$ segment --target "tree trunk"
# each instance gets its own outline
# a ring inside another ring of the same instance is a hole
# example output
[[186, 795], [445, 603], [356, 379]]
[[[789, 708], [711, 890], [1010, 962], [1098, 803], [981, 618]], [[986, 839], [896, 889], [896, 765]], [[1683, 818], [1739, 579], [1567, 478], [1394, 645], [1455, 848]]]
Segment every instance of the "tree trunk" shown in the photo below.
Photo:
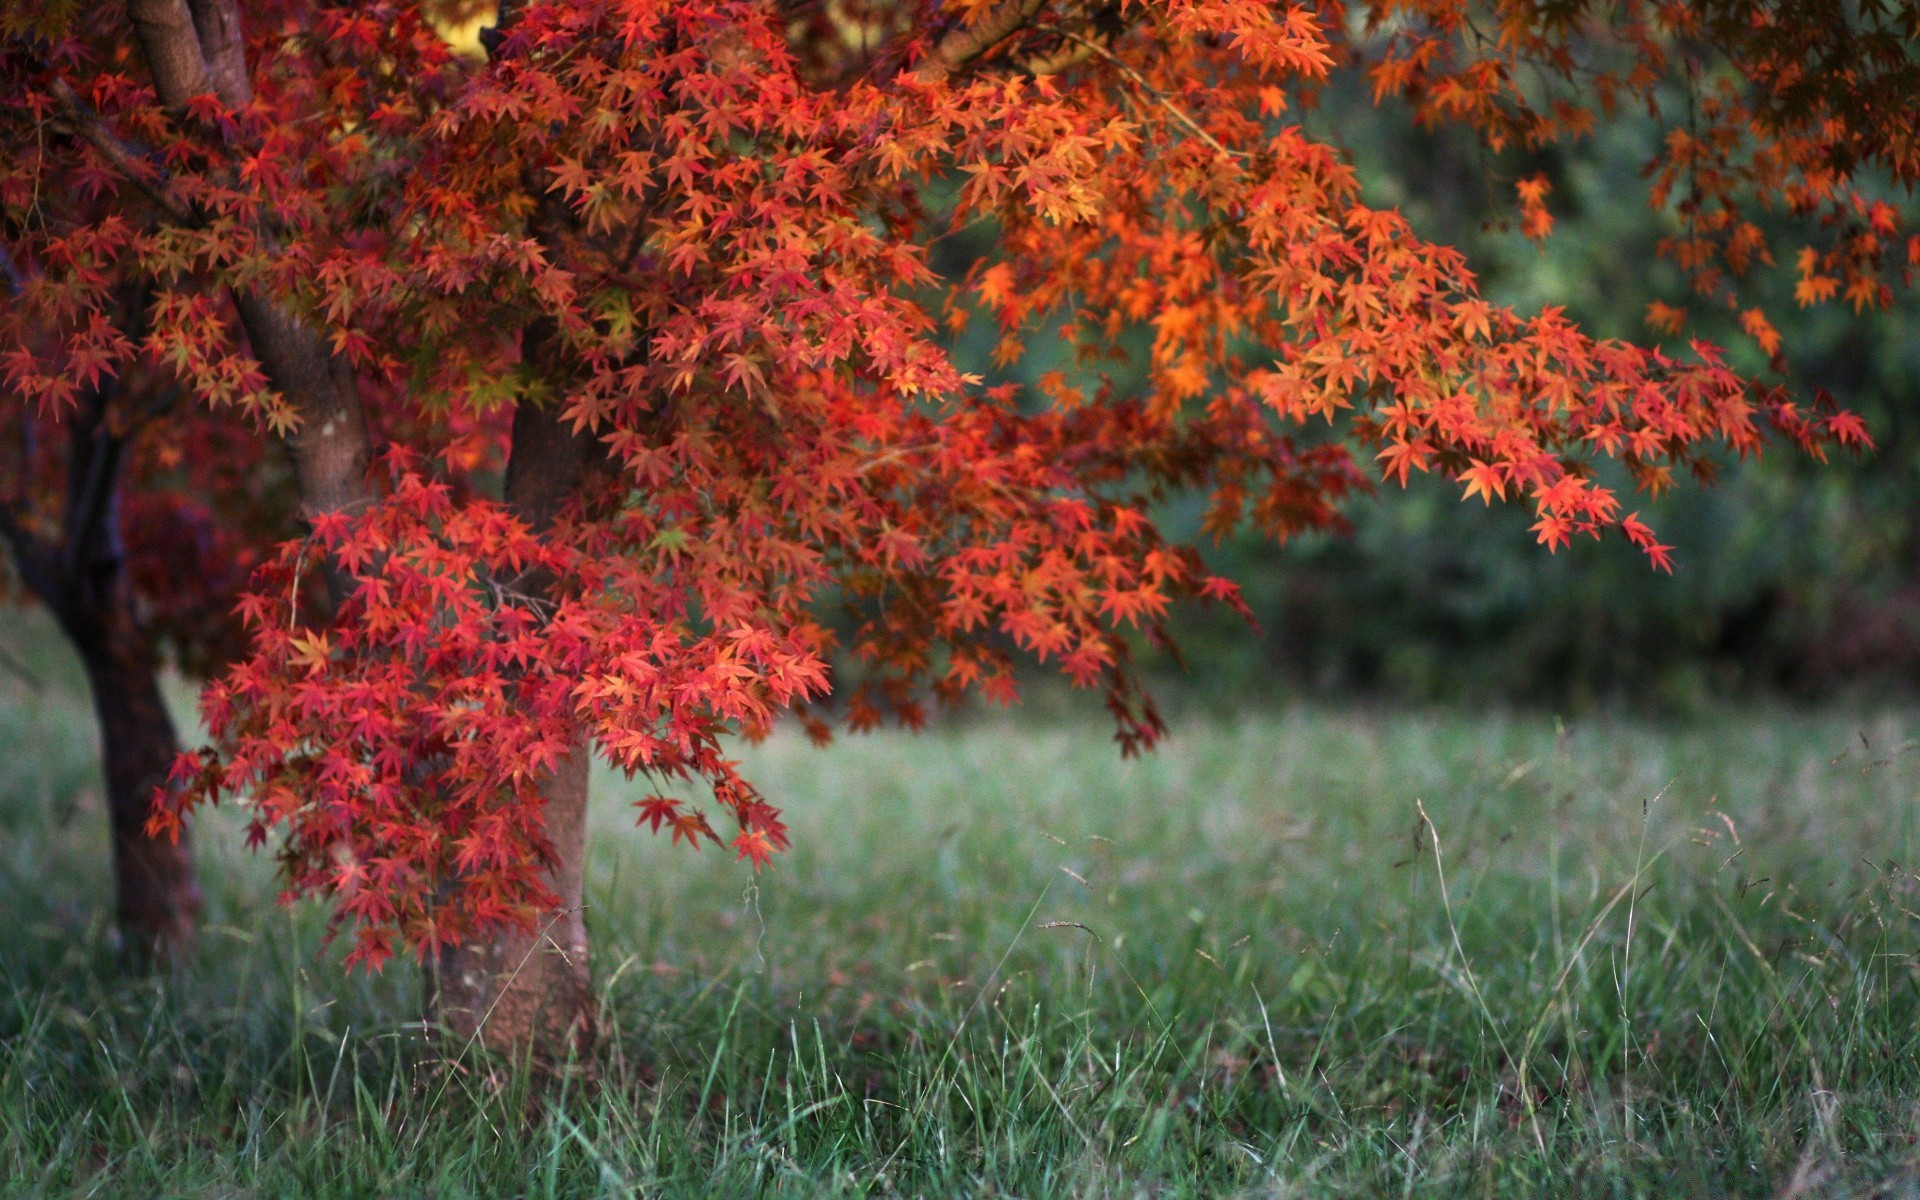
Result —
[[[232, 295], [253, 352], [270, 384], [299, 412], [300, 425], [285, 442], [296, 473], [303, 515], [310, 521], [319, 516], [362, 509], [372, 500], [365, 475], [371, 458], [371, 443], [364, 408], [350, 362], [330, 348], [326, 337], [265, 294], [236, 286]], [[192, 98], [211, 92], [230, 107], [243, 108], [253, 99], [238, 0], [129, 0], [128, 15], [164, 106], [183, 112]], [[336, 609], [345, 597], [347, 582], [332, 563], [323, 566], [331, 603]]]
[[[124, 946], [139, 959], [170, 959], [191, 944], [201, 904], [188, 840], [149, 836], [146, 827], [156, 789], [165, 783], [180, 744], [156, 680], [154, 646], [139, 619], [127, 580], [119, 527], [119, 503], [125, 435], [115, 432], [107, 413], [119, 388], [113, 377], [94, 387], [69, 420], [63, 536], [57, 542], [26, 527], [19, 499], [0, 500], [0, 536], [11, 550], [16, 574], [52, 613], [83, 661], [97, 714], [106, 786], [117, 922]], [[145, 289], [135, 288], [127, 295], [123, 326], [138, 336]]]
[[139, 957], [174, 958], [193, 942], [201, 904], [188, 837], [150, 836], [146, 829], [154, 791], [164, 783], [179, 747], [176, 731], [164, 704], [152, 664], [150, 650], [127, 609], [128, 600], [123, 588], [114, 590], [111, 612], [75, 641], [82, 656], [99, 723], [111, 835], [111, 849], [117, 919], [124, 945]]
[[[191, 944], [201, 904], [188, 838], [152, 837], [145, 831], [155, 790], [165, 782], [180, 745], [155, 675], [153, 647], [136, 616], [115, 531], [115, 484], [111, 468], [95, 478], [96, 494], [106, 494], [105, 513], [80, 525], [69, 519], [77, 555], [62, 555], [61, 548], [23, 529], [8, 507], [0, 504], [0, 530], [12, 548], [16, 570], [34, 593], [51, 611], [83, 661], [98, 720], [110, 823], [117, 920], [124, 945], [139, 958], [171, 958]], [[69, 472], [81, 470], [80, 448], [111, 442], [80, 432]]]
[[[508, 929], [441, 952], [430, 966], [428, 1017], [465, 1045], [475, 1044], [546, 1070], [589, 1055], [597, 1037], [583, 909], [588, 783], [593, 751], [583, 735], [557, 769], [541, 783], [546, 831], [555, 854], [545, 882], [560, 899], [559, 908], [543, 916], [532, 934]], [[509, 507], [536, 532], [545, 531], [566, 501], [602, 460], [601, 448], [589, 434], [567, 428], [553, 407], [523, 403], [516, 411], [504, 491]], [[539, 327], [528, 332], [529, 354], [537, 358], [551, 331]], [[543, 591], [547, 581], [529, 578], [524, 585], [529, 591]]]
[[462, 1051], [473, 1044], [546, 1070], [589, 1055], [597, 1033], [589, 972], [588, 945], [583, 916], [588, 777], [593, 756], [584, 740], [543, 783], [546, 829], [556, 857], [544, 880], [560, 900], [559, 908], [544, 916], [532, 932], [506, 930], [442, 951], [429, 967], [429, 1019], [444, 1029]]

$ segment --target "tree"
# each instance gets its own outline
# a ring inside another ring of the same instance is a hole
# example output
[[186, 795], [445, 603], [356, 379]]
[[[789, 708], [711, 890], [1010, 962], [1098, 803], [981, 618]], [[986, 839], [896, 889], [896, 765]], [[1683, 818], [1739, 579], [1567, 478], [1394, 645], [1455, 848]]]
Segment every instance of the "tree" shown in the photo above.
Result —
[[[732, 0], [582, 0], [509, 7], [479, 60], [454, 53], [412, 4], [270, 3], [243, 14], [228, 0], [134, 0], [129, 9], [10, 19], [5, 231], [28, 282], [0, 337], [59, 349], [8, 357], [8, 384], [47, 411], [69, 406], [75, 372], [112, 373], [146, 355], [203, 404], [288, 438], [307, 527], [267, 555], [240, 606], [250, 646], [202, 700], [215, 745], [183, 765], [156, 827], [217, 796], [244, 798], [257, 842], [278, 835], [290, 890], [330, 894], [360, 963], [414, 948], [437, 965], [436, 1015], [494, 1048], [559, 1060], [592, 1039], [580, 894], [587, 764], [595, 753], [658, 784], [639, 820], [688, 843], [722, 840], [757, 867], [787, 844], [779, 814], [724, 754], [728, 734], [761, 735], [788, 712], [814, 732], [924, 721], [929, 704], [1015, 697], [1015, 658], [1037, 658], [1103, 694], [1126, 752], [1151, 744], [1162, 723], [1129, 669], [1130, 632], [1157, 638], [1180, 597], [1238, 604], [1236, 589], [1155, 525], [1153, 504], [1180, 489], [1208, 495], [1210, 531], [1248, 521], [1275, 538], [1340, 523], [1339, 500], [1372, 478], [1442, 471], [1472, 499], [1524, 499], [1549, 547], [1616, 528], [1663, 567], [1667, 551], [1592, 466], [1613, 457], [1649, 491], [1778, 433], [1806, 447], [1866, 442], [1852, 415], [1740, 376], [1704, 343], [1681, 355], [1587, 338], [1554, 311], [1526, 317], [1483, 301], [1462, 258], [1362, 203], [1352, 170], [1287, 119], [1338, 55], [1338, 30], [1310, 10], [1243, 0], [840, 5]], [[1079, 369], [992, 387], [955, 366], [947, 341], [977, 320], [995, 325], [1001, 365], [1042, 341], [1065, 344]], [[956, 278], [931, 270], [928, 247], [964, 228], [991, 244]], [[129, 339], [107, 310], [119, 280], [151, 287], [144, 337]], [[1123, 388], [1100, 372], [1138, 353], [1145, 383]], [[98, 281], [71, 266], [74, 245], [117, 269]]]
[[[130, 363], [112, 373], [82, 380], [70, 405], [15, 405], [5, 430], [8, 471], [0, 521], [17, 582], [52, 614], [80, 657], [95, 706], [102, 749], [117, 924], [124, 945], [138, 959], [170, 958], [192, 941], [201, 901], [188, 840], [148, 829], [154, 791], [165, 783], [181, 747], [155, 673], [164, 647], [186, 669], [206, 673], [237, 656], [242, 632], [230, 612], [258, 554], [259, 537], [235, 519], [236, 513], [270, 520], [271, 482], [250, 469], [256, 440], [242, 426], [208, 422], [149, 364]], [[138, 285], [120, 288], [109, 311], [119, 327], [138, 339], [148, 297]], [[252, 494], [258, 491], [270, 502], [265, 510]]]

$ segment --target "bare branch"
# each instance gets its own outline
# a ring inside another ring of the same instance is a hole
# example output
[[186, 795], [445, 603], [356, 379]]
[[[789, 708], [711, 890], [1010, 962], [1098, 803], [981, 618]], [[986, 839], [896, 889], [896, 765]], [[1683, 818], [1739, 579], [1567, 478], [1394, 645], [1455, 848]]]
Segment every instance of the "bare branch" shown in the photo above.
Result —
[[1150, 98], [1164, 108], [1198, 138], [1221, 155], [1242, 162], [1251, 158], [1248, 154], [1228, 149], [1204, 129], [1189, 115], [1130, 66], [1115, 56], [1099, 43], [1067, 30], [1045, 26], [1047, 31], [1078, 46], [1091, 55], [1105, 60]]

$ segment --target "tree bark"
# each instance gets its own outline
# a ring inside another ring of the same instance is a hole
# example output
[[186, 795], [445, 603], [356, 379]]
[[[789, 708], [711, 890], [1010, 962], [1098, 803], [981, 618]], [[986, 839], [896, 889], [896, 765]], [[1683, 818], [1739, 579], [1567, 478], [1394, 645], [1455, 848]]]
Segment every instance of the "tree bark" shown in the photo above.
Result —
[[592, 752], [584, 738], [542, 784], [546, 830], [556, 855], [545, 881], [559, 898], [559, 907], [543, 916], [532, 932], [505, 929], [439, 952], [429, 969], [428, 1016], [463, 1049], [475, 1045], [546, 1072], [591, 1054], [597, 1035], [583, 907], [588, 781]]
[[164, 959], [176, 957], [192, 944], [202, 903], [187, 832], [182, 830], [179, 839], [149, 835], [146, 827], [155, 790], [164, 784], [180, 746], [153, 669], [151, 648], [137, 626], [124, 586], [110, 595], [108, 612], [91, 614], [90, 629], [73, 635], [83, 660], [98, 719], [110, 826], [117, 923], [125, 946], [138, 957]]
[[[588, 780], [594, 752], [583, 733], [558, 768], [541, 783], [546, 832], [555, 854], [544, 880], [559, 899], [559, 907], [542, 916], [532, 933], [509, 929], [473, 939], [438, 954], [429, 971], [428, 1017], [464, 1046], [475, 1044], [546, 1071], [589, 1056], [597, 1039], [584, 914]], [[524, 403], [516, 410], [504, 492], [509, 507], [537, 533], [548, 529], [565, 501], [577, 492], [602, 457], [599, 445], [588, 433], [567, 428], [555, 408]], [[526, 335], [531, 354], [537, 355], [549, 332], [536, 327]], [[546, 581], [534, 579], [523, 585], [535, 592], [546, 590]]]
[[15, 501], [0, 503], [0, 531], [11, 548], [18, 576], [55, 617], [83, 661], [98, 720], [110, 824], [117, 921], [124, 945], [139, 958], [173, 958], [192, 943], [201, 902], [188, 840], [149, 836], [146, 829], [155, 790], [165, 783], [180, 742], [157, 685], [154, 646], [140, 622], [127, 580], [118, 519], [123, 437], [112, 432], [106, 415], [115, 389], [111, 379], [89, 396], [69, 429], [63, 541], [56, 543], [29, 531], [17, 517]]
[[[155, 790], [164, 783], [179, 749], [178, 737], [159, 690], [152, 644], [137, 619], [116, 537], [96, 533], [79, 544], [84, 554], [77, 562], [19, 526], [8, 509], [0, 508], [0, 528], [12, 548], [19, 575], [53, 614], [83, 661], [98, 722], [109, 816], [117, 924], [125, 946], [139, 959], [173, 959], [192, 944], [201, 904], [188, 837], [153, 837], [146, 830]], [[110, 509], [98, 519], [98, 526], [110, 530], [116, 520]]]
[[[325, 338], [267, 295], [248, 289], [234, 288], [234, 300], [254, 354], [272, 386], [284, 396], [299, 415], [301, 424], [286, 443], [297, 477], [303, 515], [309, 519], [329, 513], [358, 511], [372, 498], [365, 474], [370, 461], [370, 434], [351, 364], [329, 347]], [[211, 92], [230, 107], [241, 108], [253, 100], [238, 0], [129, 0], [129, 16], [163, 104], [178, 113], [191, 98]], [[326, 573], [330, 598], [336, 608], [345, 596], [345, 582], [329, 563]]]

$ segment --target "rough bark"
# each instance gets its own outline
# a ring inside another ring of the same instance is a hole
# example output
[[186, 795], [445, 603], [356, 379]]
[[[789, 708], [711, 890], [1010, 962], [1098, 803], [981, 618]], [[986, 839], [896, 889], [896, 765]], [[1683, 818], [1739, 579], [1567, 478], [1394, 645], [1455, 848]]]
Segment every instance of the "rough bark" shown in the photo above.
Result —
[[148, 62], [160, 101], [171, 108], [183, 108], [189, 99], [213, 90], [191, 10], [184, 0], [129, 0], [128, 13]]
[[[545, 1070], [586, 1059], [597, 1037], [584, 916], [587, 801], [592, 748], [583, 734], [562, 764], [541, 783], [546, 832], [555, 854], [544, 880], [560, 901], [557, 909], [542, 915], [533, 931], [501, 930], [439, 953], [430, 967], [429, 1020], [447, 1031], [461, 1046], [476, 1045]], [[509, 506], [537, 532], [547, 528], [569, 496], [578, 491], [600, 457], [592, 436], [567, 428], [553, 408], [524, 404], [516, 411], [504, 495]], [[527, 340], [536, 353], [544, 331], [533, 330]], [[539, 592], [545, 581], [529, 580], [523, 586]]]

